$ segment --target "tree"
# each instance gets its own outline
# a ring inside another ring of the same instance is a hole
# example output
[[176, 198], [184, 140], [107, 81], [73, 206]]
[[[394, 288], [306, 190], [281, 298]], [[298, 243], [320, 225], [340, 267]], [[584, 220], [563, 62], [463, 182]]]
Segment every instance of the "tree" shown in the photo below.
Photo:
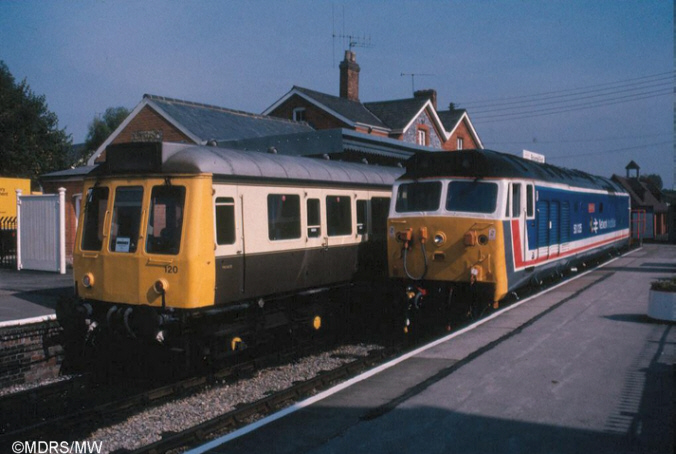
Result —
[[71, 136], [62, 129], [58, 129], [58, 117], [48, 110], [44, 95], [40, 96], [34, 94], [25, 79], [18, 85], [4, 61], [0, 61], [0, 175], [5, 176], [31, 178], [35, 183], [41, 174], [66, 168], [68, 155], [72, 145]]
[[130, 112], [126, 107], [108, 107], [102, 116], [98, 115], [93, 119], [88, 128], [88, 132], [85, 143], [85, 152], [84, 161], [93, 154], [99, 147], [115, 130], [128, 116]]
[[656, 174], [647, 174], [649, 175], [644, 175], [640, 177], [640, 181], [649, 182], [656, 186], [660, 191], [663, 189], [663, 181], [660, 175]]

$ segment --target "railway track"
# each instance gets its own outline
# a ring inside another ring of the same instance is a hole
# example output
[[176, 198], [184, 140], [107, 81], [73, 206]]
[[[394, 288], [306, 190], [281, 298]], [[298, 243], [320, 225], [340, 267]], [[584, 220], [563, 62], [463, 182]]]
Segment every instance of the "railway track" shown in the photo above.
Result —
[[196, 393], [214, 383], [231, 382], [250, 375], [261, 368], [290, 361], [300, 356], [306, 355], [328, 347], [324, 344], [307, 344], [282, 352], [276, 352], [228, 366], [214, 372], [192, 377], [157, 387], [148, 382], [124, 382], [111, 385], [98, 383], [89, 375], [82, 375], [47, 385], [6, 395], [0, 398], [0, 446], [5, 446], [17, 440], [61, 440], [65, 434], [74, 440], [85, 438], [98, 427], [120, 420], [142, 409]]
[[302, 382], [257, 401], [242, 406], [234, 410], [177, 433], [167, 433], [158, 441], [135, 450], [119, 449], [114, 454], [157, 454], [198, 444], [222, 434], [239, 428], [289, 405], [357, 375], [393, 356], [399, 351], [395, 350], [378, 350], [363, 358], [358, 359], [333, 370], [325, 372], [309, 380]]

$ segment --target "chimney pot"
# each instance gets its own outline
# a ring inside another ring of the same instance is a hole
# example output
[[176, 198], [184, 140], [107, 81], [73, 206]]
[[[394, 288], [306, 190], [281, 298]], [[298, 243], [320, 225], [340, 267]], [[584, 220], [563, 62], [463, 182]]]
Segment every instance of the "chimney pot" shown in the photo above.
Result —
[[348, 49], [345, 53], [345, 59], [339, 64], [340, 74], [340, 97], [353, 101], [359, 101], [359, 76], [360, 68], [356, 61], [356, 56], [354, 52]]
[[425, 89], [423, 90], [419, 90], [414, 92], [414, 97], [419, 98], [426, 98], [430, 99], [435, 110], [436, 112], [437, 108], [437, 94], [436, 90], [432, 89]]

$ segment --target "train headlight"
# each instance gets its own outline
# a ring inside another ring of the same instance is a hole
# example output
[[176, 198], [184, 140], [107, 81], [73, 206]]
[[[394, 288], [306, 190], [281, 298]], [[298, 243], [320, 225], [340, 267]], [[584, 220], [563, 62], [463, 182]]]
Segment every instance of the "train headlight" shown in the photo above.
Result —
[[165, 279], [161, 278], [156, 281], [153, 285], [153, 290], [159, 295], [160, 295], [164, 294], [167, 290], [169, 286], [168, 282]]
[[86, 273], [82, 278], [82, 283], [85, 288], [91, 288], [94, 284], [94, 277], [92, 273]]
[[436, 246], [440, 246], [444, 244], [446, 241], [446, 235], [442, 232], [438, 232], [433, 236], [433, 241]]

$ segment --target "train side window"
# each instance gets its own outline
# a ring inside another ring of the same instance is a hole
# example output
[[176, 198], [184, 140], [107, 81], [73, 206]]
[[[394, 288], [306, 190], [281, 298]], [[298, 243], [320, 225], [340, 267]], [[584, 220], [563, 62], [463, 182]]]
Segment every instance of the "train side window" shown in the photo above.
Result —
[[182, 186], [164, 185], [152, 187], [146, 243], [146, 250], [148, 253], [176, 255], [180, 249], [183, 219], [186, 189]]
[[350, 196], [338, 196], [328, 195], [326, 199], [327, 232], [329, 236], [351, 235], [352, 231]]
[[115, 252], [134, 253], [137, 248], [141, 219], [141, 213], [143, 194], [143, 188], [139, 186], [130, 187], [122, 186], [116, 189], [112, 216], [110, 238], [110, 251]]
[[390, 198], [386, 197], [375, 197], [371, 199], [372, 226], [371, 226], [374, 236], [382, 235], [382, 236], [386, 235], [387, 229], [387, 221], [389, 213]]
[[527, 217], [531, 219], [534, 215], [534, 186], [530, 184], [526, 186], [527, 196]]
[[356, 203], [357, 228], [357, 233], [361, 235], [368, 233], [367, 216], [367, 200], [357, 200]]
[[307, 234], [309, 238], [315, 238], [321, 236], [321, 227], [320, 204], [320, 200], [312, 198], [307, 200]]
[[268, 206], [268, 225], [269, 239], [273, 241], [300, 238], [301, 232], [300, 199], [299, 195], [289, 194], [269, 194], [267, 198]]
[[235, 221], [235, 202], [233, 197], [217, 197], [216, 200], [215, 212], [216, 222], [216, 239], [218, 245], [231, 245], [235, 243], [236, 236]]
[[521, 183], [512, 183], [512, 218], [519, 218], [521, 213]]
[[103, 239], [104, 221], [109, 195], [109, 189], [106, 187], [93, 187], [88, 190], [84, 208], [84, 221], [83, 225], [81, 246], [82, 250], [97, 251], [101, 250]]
[[599, 213], [603, 213], [604, 209], [604, 205], [603, 202], [600, 202], [599, 205]]

